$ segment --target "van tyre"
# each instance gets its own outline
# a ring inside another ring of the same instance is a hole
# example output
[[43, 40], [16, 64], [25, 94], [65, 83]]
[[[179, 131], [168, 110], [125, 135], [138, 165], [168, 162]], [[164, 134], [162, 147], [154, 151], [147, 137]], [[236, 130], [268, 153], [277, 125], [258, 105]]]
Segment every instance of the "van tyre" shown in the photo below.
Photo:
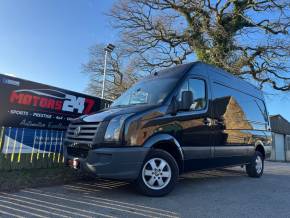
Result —
[[251, 161], [251, 163], [247, 164], [246, 167], [246, 171], [249, 177], [251, 177], [258, 178], [262, 176], [264, 169], [264, 158], [262, 154], [258, 151], [256, 151], [254, 156]]
[[167, 152], [163, 150], [157, 149], [153, 149], [147, 156], [143, 164], [137, 180], [136, 182], [137, 188], [142, 194], [149, 196], [157, 197], [165, 195], [172, 191], [176, 184], [178, 179], [179, 174], [179, 170], [178, 165], [174, 158]]

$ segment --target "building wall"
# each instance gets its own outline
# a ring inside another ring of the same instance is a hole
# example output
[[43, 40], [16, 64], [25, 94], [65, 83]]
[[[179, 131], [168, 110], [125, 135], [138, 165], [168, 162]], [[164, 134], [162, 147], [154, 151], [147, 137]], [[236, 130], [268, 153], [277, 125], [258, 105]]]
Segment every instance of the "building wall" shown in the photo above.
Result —
[[[278, 161], [286, 161], [290, 162], [290, 122], [288, 121], [283, 117], [279, 114], [271, 116], [270, 115], [270, 120], [272, 133], [272, 137], [273, 141], [272, 148], [271, 160]], [[281, 144], [282, 140], [284, 145], [282, 147]], [[284, 156], [283, 157], [283, 158], [280, 157]]]
[[290, 162], [290, 135], [286, 135], [277, 133], [272, 133], [273, 142], [272, 146], [272, 150], [270, 160], [277, 161], [285, 161]]
[[286, 141], [285, 139], [286, 143], [286, 161], [290, 162], [290, 135], [286, 135]]
[[275, 159], [276, 155], [275, 149], [276, 151], [275, 146], [275, 133], [272, 133], [272, 149], [271, 153], [270, 160], [275, 161], [276, 157]]
[[285, 161], [285, 135], [281, 134], [275, 133], [275, 146], [276, 160], [279, 161]]

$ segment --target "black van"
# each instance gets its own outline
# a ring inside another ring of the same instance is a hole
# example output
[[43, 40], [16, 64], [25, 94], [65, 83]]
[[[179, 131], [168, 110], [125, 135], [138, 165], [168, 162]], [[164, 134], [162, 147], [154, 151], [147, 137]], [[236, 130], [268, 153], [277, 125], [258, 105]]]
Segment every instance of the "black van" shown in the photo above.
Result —
[[250, 177], [260, 177], [263, 173], [264, 159], [269, 157], [271, 149], [271, 135], [267, 110], [262, 92], [250, 84], [220, 69], [201, 62], [187, 63], [155, 73], [134, 85], [113, 102], [110, 107], [95, 114], [83, 116], [71, 123], [66, 134], [64, 154], [66, 163], [76, 168], [104, 178], [121, 179], [134, 181], [142, 193], [151, 196], [161, 196], [170, 192], [174, 187], [180, 174], [190, 171], [237, 165], [245, 165], [247, 173]]

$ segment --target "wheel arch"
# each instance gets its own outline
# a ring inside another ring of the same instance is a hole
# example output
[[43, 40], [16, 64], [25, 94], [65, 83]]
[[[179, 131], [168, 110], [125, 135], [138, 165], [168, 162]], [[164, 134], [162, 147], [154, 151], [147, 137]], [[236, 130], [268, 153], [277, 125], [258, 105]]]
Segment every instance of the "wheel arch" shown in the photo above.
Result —
[[145, 143], [144, 146], [146, 148], [155, 148], [164, 150], [171, 154], [173, 156], [177, 163], [179, 168], [179, 172], [182, 173], [184, 168], [184, 156], [183, 151], [178, 141], [172, 136], [168, 134], [156, 134], [148, 139]]
[[263, 156], [264, 160], [266, 156], [266, 154], [263, 142], [259, 140], [255, 143], [255, 151], [259, 151]]

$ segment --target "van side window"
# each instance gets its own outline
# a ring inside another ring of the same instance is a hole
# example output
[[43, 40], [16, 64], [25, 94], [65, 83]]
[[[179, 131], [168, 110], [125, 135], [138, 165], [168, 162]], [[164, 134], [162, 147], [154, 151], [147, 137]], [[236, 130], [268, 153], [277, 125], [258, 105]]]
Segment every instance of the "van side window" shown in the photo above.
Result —
[[[234, 119], [236, 119], [235, 122], [238, 123], [246, 122], [250, 125], [258, 125], [257, 122], [262, 124], [268, 122], [268, 118], [267, 111], [265, 105], [263, 101], [250, 95], [244, 93], [216, 82], [213, 83], [214, 107], [214, 116], [218, 117], [222, 115], [226, 114], [228, 108], [232, 108], [229, 112], [233, 113], [235, 110], [235, 116], [230, 116]], [[264, 128], [264, 125], [261, 126]], [[254, 128], [258, 128], [257, 126]], [[248, 125], [243, 125], [246, 126]]]
[[181, 87], [178, 95], [178, 99], [180, 102], [181, 98], [181, 93], [184, 91], [188, 91], [188, 90], [192, 91], [194, 100], [192, 105], [191, 106], [191, 110], [201, 110], [205, 108], [206, 106], [206, 90], [205, 81], [201, 79], [189, 79], [185, 81]]

